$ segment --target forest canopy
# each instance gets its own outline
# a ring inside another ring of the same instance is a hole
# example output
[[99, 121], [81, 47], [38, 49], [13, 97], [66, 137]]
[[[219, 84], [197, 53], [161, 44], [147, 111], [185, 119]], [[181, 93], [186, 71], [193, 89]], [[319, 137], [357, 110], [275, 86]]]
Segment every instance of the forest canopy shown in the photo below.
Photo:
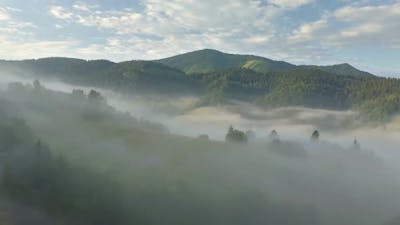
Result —
[[399, 113], [400, 83], [399, 79], [378, 77], [366, 72], [360, 71], [348, 64], [340, 64], [329, 66], [298, 66], [283, 62], [256, 56], [226, 54], [215, 50], [206, 49], [155, 61], [132, 61], [117, 63], [104, 60], [96, 60], [90, 61], [65, 58], [47, 58], [35, 60], [13, 61], [0, 61], [0, 68], [9, 73], [19, 75], [28, 75], [40, 78], [57, 78], [70, 83], [108, 88], [121, 93], [149, 93], [176, 95], [186, 94], [203, 96], [199, 105], [217, 105], [226, 104], [233, 100], [239, 100], [253, 103], [259, 106], [270, 108], [286, 106], [302, 106], [316, 108], [359, 111], [365, 119], [377, 121], [386, 121]]

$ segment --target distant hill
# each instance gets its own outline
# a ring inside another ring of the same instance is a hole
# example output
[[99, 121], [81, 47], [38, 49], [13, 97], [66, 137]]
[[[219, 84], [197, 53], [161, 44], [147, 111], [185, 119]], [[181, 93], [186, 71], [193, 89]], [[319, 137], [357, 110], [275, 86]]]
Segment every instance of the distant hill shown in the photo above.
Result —
[[151, 61], [128, 61], [115, 64], [103, 72], [105, 77], [104, 86], [111, 86], [115, 88], [121, 88], [134, 90], [137, 89], [141, 91], [152, 91], [173, 93], [174, 92], [194, 92], [199, 88], [196, 82], [181, 71], [164, 65], [160, 63]]
[[206, 73], [224, 69], [234, 68], [241, 67], [254, 70], [263, 73], [271, 71], [292, 68], [296, 67], [289, 63], [284, 62], [280, 61], [276, 61], [261, 57], [257, 56], [250, 55], [246, 55], [230, 54], [211, 49], [204, 49], [175, 56], [163, 59], [157, 60], [159, 62], [170, 67], [176, 68], [181, 70], [189, 74], [200, 73]]
[[342, 109], [355, 109], [363, 111], [367, 117], [376, 120], [386, 119], [400, 112], [400, 80], [378, 77], [370, 73], [359, 70], [348, 64], [330, 65], [326, 66], [304, 65], [297, 66], [283, 61], [276, 61], [259, 56], [230, 54], [210, 49], [204, 49], [162, 59], [150, 61], [136, 60], [117, 63], [106, 60], [87, 60], [55, 57], [33, 60], [11, 61], [0, 60], [0, 70], [6, 73], [18, 75], [30, 75], [36, 78], [57, 78], [69, 83], [108, 88], [121, 92], [165, 94], [175, 95], [188, 94], [202, 97], [202, 104], [224, 104], [231, 100], [240, 100], [250, 102], [265, 107], [300, 106], [319, 108]]
[[8, 61], [4, 60], [0, 61], [0, 67], [3, 72], [19, 75], [31, 75], [40, 77], [41, 76], [49, 77], [61, 79], [65, 81], [76, 81], [83, 85], [87, 84], [91, 84], [102, 72], [108, 69], [116, 63], [106, 60], [85, 60], [72, 58], [56, 57], [51, 57], [49, 58], [33, 59], [29, 60], [15, 61]]
[[314, 65], [308, 66], [301, 66], [304, 67], [309, 68], [322, 70], [333, 74], [340, 75], [346, 75], [358, 77], [367, 77], [376, 76], [372, 74], [364, 71], [362, 71], [357, 69], [351, 65], [347, 63], [342, 63], [344, 64], [340, 64], [325, 66], [312, 66]]

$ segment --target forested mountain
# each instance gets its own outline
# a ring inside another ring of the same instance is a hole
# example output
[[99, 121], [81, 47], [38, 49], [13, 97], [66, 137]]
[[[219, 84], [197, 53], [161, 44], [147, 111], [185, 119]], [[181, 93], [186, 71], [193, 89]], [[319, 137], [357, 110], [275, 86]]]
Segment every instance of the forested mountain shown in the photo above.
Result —
[[52, 57], [50, 58], [46, 58], [17, 61], [0, 61], [0, 67], [2, 72], [20, 75], [24, 75], [43, 76], [61, 79], [68, 81], [76, 81], [83, 84], [90, 84], [99, 79], [99, 76], [116, 63], [106, 60], [87, 60], [59, 57]]
[[266, 73], [266, 72], [283, 69], [294, 68], [295, 66], [291, 64], [284, 62], [280, 61], [276, 61], [261, 57], [257, 56], [249, 55], [227, 54], [216, 50], [210, 49], [205, 49], [175, 56], [159, 60], [157, 61], [168, 66], [179, 69], [189, 74], [198, 73], [204, 73], [211, 72], [223, 69], [236, 68], [241, 67], [256, 70], [254, 71]]
[[347, 63], [342, 63], [344, 64], [339, 64], [327, 66], [312, 66], [314, 65], [308, 66], [303, 66], [307, 68], [317, 69], [328, 72], [333, 74], [340, 75], [360, 77], [369, 77], [374, 76], [373, 74], [363, 71], [357, 69], [351, 65]]
[[174, 90], [179, 92], [189, 89], [194, 92], [196, 89], [195, 85], [190, 83], [190, 78], [183, 72], [156, 62], [150, 61], [136, 60], [117, 63], [105, 60], [86, 60], [70, 58], [53, 57], [51, 58], [45, 58], [34, 60], [12, 61], [0, 61], [0, 70], [4, 72], [22, 76], [29, 76], [60, 79], [63, 81], [76, 84], [105, 87], [123, 91], [129, 90], [134, 91], [140, 91], [147, 90], [160, 92]]
[[159, 93], [167, 92], [173, 94], [171, 91], [179, 93], [186, 92], [195, 92], [199, 89], [199, 85], [182, 71], [175, 69], [153, 61], [128, 61], [112, 65], [106, 70], [101, 72], [105, 79], [103, 80], [98, 80], [101, 84], [107, 87], [112, 87], [115, 89], [122, 89], [128, 91], [155, 91]]
[[12, 61], [0, 61], [0, 70], [5, 73], [38, 77], [55, 78], [71, 83], [109, 88], [122, 92], [166, 94], [186, 94], [202, 96], [201, 104], [223, 104], [232, 99], [242, 100], [266, 107], [295, 106], [336, 109], [356, 109], [363, 112], [364, 117], [375, 120], [387, 119], [396, 114], [400, 111], [400, 80], [383, 78], [357, 69], [348, 64], [342, 64], [327, 66], [297, 65], [256, 56], [228, 54], [215, 50], [205, 49], [154, 61], [144, 61], [136, 60], [117, 63], [105, 60], [86, 60], [66, 58], [46, 58], [34, 60]]

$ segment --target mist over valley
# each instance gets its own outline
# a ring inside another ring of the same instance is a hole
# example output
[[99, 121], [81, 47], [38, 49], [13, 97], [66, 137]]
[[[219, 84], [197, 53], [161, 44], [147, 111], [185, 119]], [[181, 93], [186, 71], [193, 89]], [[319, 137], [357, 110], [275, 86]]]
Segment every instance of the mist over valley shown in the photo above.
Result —
[[0, 225], [311, 225], [400, 225], [400, 80], [398, 76], [400, 3], [396, 1], [293, 1], [273, 0], [197, 1], [175, 0], [170, 1], [146, 0], [120, 1], [17, 1], [0, 0]]

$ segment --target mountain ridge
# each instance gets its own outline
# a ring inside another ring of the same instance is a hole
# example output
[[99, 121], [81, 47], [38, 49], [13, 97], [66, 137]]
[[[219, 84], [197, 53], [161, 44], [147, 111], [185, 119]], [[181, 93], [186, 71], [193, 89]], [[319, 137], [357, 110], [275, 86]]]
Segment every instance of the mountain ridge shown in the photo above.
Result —
[[[339, 75], [354, 74], [358, 76], [360, 75], [375, 76], [374, 74], [364, 71], [358, 69], [348, 63], [335, 64], [329, 65], [296, 65], [285, 61], [272, 59], [261, 56], [250, 54], [239, 54], [227, 53], [214, 49], [206, 48], [175, 55], [159, 59], [149, 60], [139, 60], [135, 59], [131, 60], [125, 60], [120, 62], [116, 62], [106, 59], [83, 59], [71, 57], [60, 57], [56, 56], [52, 57], [47, 57], [35, 59], [12, 60], [0, 59], [0, 66], [9, 63], [40, 63], [53, 61], [61, 61], [72, 63], [89, 63], [87, 64], [102, 63], [112, 65], [124, 63], [132, 61], [146, 61], [160, 63], [172, 68], [177, 69], [189, 74], [198, 73], [206, 73], [226, 69], [242, 67], [242, 68], [251, 69], [257, 72], [264, 73], [290, 69], [294, 69], [297, 67], [306, 67], [319, 69], [328, 72]], [[203, 62], [198, 62], [203, 60]]]
[[276, 61], [259, 56], [232, 54], [225, 53], [215, 50], [205, 49], [157, 60], [131, 60], [118, 63], [106, 60], [87, 60], [72, 58], [52, 57], [33, 60], [11, 61], [0, 60], [0, 72], [16, 75], [27, 75], [34, 79], [42, 79], [55, 78], [72, 84], [111, 89], [118, 92], [127, 93], [174, 95], [178, 96], [185, 94], [198, 96], [201, 100], [198, 105], [218, 105], [227, 103], [232, 100], [241, 100], [268, 108], [275, 107], [298, 106], [344, 110], [355, 109], [363, 111], [366, 116], [377, 120], [389, 118], [400, 112], [400, 79], [379, 77], [367, 72], [362, 71], [346, 63], [326, 66], [304, 65], [295, 65], [282, 61]]
[[[358, 69], [348, 63], [344, 63], [327, 65], [297, 65], [281, 60], [276, 60], [261, 56], [250, 54], [239, 54], [227, 53], [214, 49], [205, 48], [207, 49], [202, 49], [175, 55], [159, 59], [149, 60], [126, 60], [119, 62], [106, 59], [85, 59], [70, 57], [60, 57], [56, 56], [33, 59], [12, 60], [2, 59], [0, 61], [1, 64], [8, 63], [39, 63], [51, 61], [61, 61], [72, 63], [99, 63], [118, 64], [133, 61], [147, 61], [160, 63], [173, 68], [178, 69], [186, 73], [205, 73], [223, 69], [227, 69], [237, 67], [241, 67], [263, 73], [285, 69], [293, 69], [297, 67], [311, 67], [334, 73], [339, 67], [340, 69], [337, 74], [346, 75], [344, 69], [351, 70], [350, 74], [355, 73], [358, 75], [362, 74], [370, 76], [375, 74], [364, 71]], [[204, 63], [199, 65], [190, 61], [194, 60], [186, 58], [192, 58], [209, 61], [211, 60], [211, 62]], [[182, 62], [178, 61], [185, 57], [186, 59]], [[216, 64], [222, 63], [222, 65], [218, 65]]]

